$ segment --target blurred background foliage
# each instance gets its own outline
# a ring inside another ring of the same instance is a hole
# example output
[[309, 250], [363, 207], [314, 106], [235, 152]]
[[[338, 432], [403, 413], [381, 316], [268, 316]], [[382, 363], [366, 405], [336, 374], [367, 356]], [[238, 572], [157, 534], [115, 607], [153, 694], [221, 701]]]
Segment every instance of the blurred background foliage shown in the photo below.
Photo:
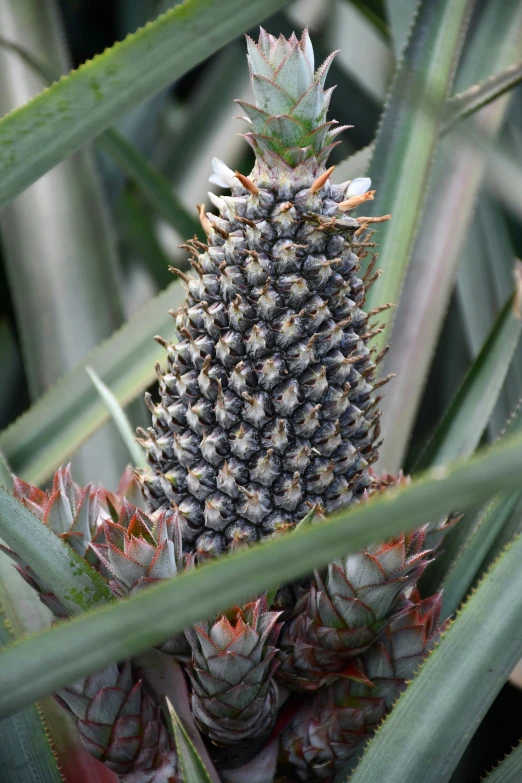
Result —
[[[250, 95], [241, 36], [125, 115], [113, 127], [39, 179], [0, 213], [0, 445], [16, 472], [43, 483], [53, 470], [52, 453], [71, 456], [77, 481], [98, 480], [114, 490], [129, 455], [110, 423], [79, 447], [108, 415], [89, 395], [92, 383], [81, 366], [57, 386], [63, 409], [42, 403], [13, 429], [8, 427], [124, 322], [137, 318], [106, 353], [103, 346], [89, 360], [124, 404], [133, 425], [148, 426], [148, 413], [140, 401], [142, 390], [154, 387], [153, 363], [161, 354], [150, 338], [157, 332], [169, 337], [168, 309], [178, 304], [168, 292], [161, 296], [172, 280], [168, 267], [187, 268], [187, 253], [178, 246], [199, 229], [195, 205], [205, 199], [213, 156], [246, 173], [252, 166], [251, 151], [241, 138], [233, 100]], [[471, 126], [459, 125], [443, 137], [424, 185], [425, 208], [410, 251], [408, 273], [400, 280], [401, 306], [396, 312], [387, 370], [398, 374], [383, 403], [385, 442], [382, 467], [412, 469], [440, 418], [462, 384], [513, 287], [513, 259], [522, 257], [522, 90], [519, 86], [478, 112]], [[297, 0], [262, 23], [271, 34], [288, 33], [309, 26], [319, 59], [338, 48], [329, 83], [337, 84], [329, 114], [342, 124], [354, 125], [331, 156], [339, 168], [335, 179], [363, 174], [395, 70], [405, 46], [416, 5], [413, 0]], [[157, 0], [61, 0], [59, 4], [4, 0], [0, 12], [0, 114], [6, 114], [42, 90], [49, 80], [95, 56], [176, 3]], [[452, 90], [458, 94], [519, 59], [522, 21], [517, 4], [477, 0]], [[522, 694], [509, 683], [495, 702], [455, 774], [455, 781], [475, 780], [522, 736]], [[495, 439], [522, 394], [522, 351], [517, 348], [483, 441]], [[55, 421], [71, 422], [81, 409], [89, 421], [70, 434], [70, 446], [56, 443]], [[370, 172], [379, 185], [379, 147]], [[409, 199], [407, 176], [398, 199]], [[73, 388], [76, 409], [67, 408]], [[405, 111], [400, 122], [414, 121]]]

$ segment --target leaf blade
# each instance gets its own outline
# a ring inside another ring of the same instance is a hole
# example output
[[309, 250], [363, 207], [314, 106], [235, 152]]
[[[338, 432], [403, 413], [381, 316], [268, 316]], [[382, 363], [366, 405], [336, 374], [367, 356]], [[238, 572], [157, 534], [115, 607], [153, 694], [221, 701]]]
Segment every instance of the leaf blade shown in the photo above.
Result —
[[55, 469], [108, 418], [108, 413], [84, 371], [86, 364], [92, 366], [99, 376], [112, 390], [120, 404], [125, 405], [146, 389], [155, 379], [154, 363], [164, 358], [164, 350], [153, 340], [154, 334], [162, 334], [168, 341], [176, 340], [174, 322], [167, 310], [178, 306], [185, 296], [179, 282], [175, 282], [147, 303], [140, 311], [109, 338], [98, 346], [70, 372], [65, 375], [23, 415], [0, 434], [0, 447], [15, 474], [33, 483], [38, 483], [49, 477]]
[[522, 333], [522, 322], [514, 310], [514, 296], [511, 295], [502, 309], [478, 356], [430, 442], [417, 463], [417, 469], [423, 469], [430, 465], [443, 465], [458, 457], [471, 455], [480, 441], [498, 397]]
[[[472, 3], [461, 0], [457, 2], [422, 3], [405, 50], [404, 59], [392, 86], [376, 140], [369, 173], [378, 194], [370, 212], [394, 215], [384, 232], [380, 248], [379, 264], [385, 273], [376, 282], [368, 294], [368, 307], [385, 302], [398, 302], [399, 296], [425, 201], [428, 180], [439, 136], [440, 117], [453, 80], [455, 65], [469, 19]], [[392, 321], [391, 310], [383, 318], [385, 328], [376, 341], [377, 350], [381, 350], [387, 343]]]
[[522, 81], [522, 63], [517, 63], [508, 67], [499, 73], [492, 76], [473, 86], [449, 99], [447, 107], [448, 116], [444, 123], [444, 130], [448, 129], [458, 122], [474, 113], [489, 103], [513, 89]]
[[195, 783], [212, 783], [211, 778], [200, 756], [196, 750], [177, 714], [171, 702], [167, 696], [166, 701], [172, 727], [178, 756], [184, 779], [192, 781]]
[[111, 416], [135, 466], [145, 469], [148, 465], [143, 451], [137, 442], [129, 422], [116, 397], [106, 384], [103, 383], [93, 368], [86, 365], [86, 371]]
[[105, 603], [114, 599], [106, 581], [82, 558], [60, 538], [4, 489], [0, 487], [0, 526], [2, 539], [40, 578], [47, 585], [52, 586], [53, 591], [60, 601], [71, 614], [82, 612], [101, 603]]

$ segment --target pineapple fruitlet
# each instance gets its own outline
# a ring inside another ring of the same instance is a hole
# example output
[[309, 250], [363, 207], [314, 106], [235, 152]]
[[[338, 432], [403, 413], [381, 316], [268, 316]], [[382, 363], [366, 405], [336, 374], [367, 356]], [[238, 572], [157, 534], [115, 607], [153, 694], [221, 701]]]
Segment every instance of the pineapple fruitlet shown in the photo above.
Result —
[[[377, 457], [379, 426], [374, 377], [378, 359], [367, 345], [375, 329], [363, 307], [372, 269], [359, 278], [360, 264], [371, 248], [369, 225], [386, 218], [351, 217], [350, 211], [373, 197], [368, 179], [333, 185], [325, 163], [341, 129], [326, 117], [331, 90], [324, 87], [333, 54], [316, 70], [309, 36], [276, 39], [261, 30], [258, 44], [247, 38], [248, 58], [255, 104], [239, 101], [250, 129], [245, 135], [257, 158], [249, 178], [215, 160], [212, 181], [233, 193], [211, 198], [219, 215], [199, 213], [209, 242], [189, 241], [194, 276], [184, 276], [188, 299], [175, 315], [180, 339], [176, 345], [164, 343], [169, 359], [165, 374], [158, 369], [161, 401], [147, 397], [154, 427], [140, 432], [152, 470], [139, 478], [151, 512], [143, 513], [124, 498], [74, 486], [68, 469], [60, 469], [48, 494], [19, 481], [14, 484], [16, 496], [104, 576], [113, 592], [121, 597], [238, 547], [290, 531], [312, 511], [318, 516], [362, 499], [395, 480], [377, 478], [370, 467]], [[440, 595], [422, 600], [416, 586], [446, 525], [445, 520], [433, 531], [426, 527], [343, 558], [298, 585], [283, 585], [271, 607], [265, 595], [165, 642], [159, 649], [183, 666], [190, 689], [191, 711], [220, 776], [238, 775], [270, 741], [279, 742], [277, 780], [332, 781], [340, 770], [353, 768], [366, 743], [428, 651], [439, 631]], [[172, 783], [183, 780], [183, 769], [160, 702], [147, 685], [147, 669], [127, 660], [61, 690], [55, 697], [74, 718], [86, 747], [127, 783]], [[8, 550], [22, 574], [59, 618], [66, 613], [48, 586], [40, 583], [13, 551]]]

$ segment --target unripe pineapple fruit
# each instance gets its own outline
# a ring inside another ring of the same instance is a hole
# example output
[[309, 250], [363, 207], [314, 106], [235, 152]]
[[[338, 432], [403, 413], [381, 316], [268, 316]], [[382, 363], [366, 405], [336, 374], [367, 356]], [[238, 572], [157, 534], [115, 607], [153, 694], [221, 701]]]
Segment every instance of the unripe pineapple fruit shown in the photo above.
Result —
[[180, 341], [174, 346], [163, 342], [168, 354], [168, 368], [160, 377], [160, 404], [146, 398], [153, 415], [153, 427], [141, 434], [153, 473], [142, 480], [152, 508], [175, 507], [188, 548], [215, 556], [240, 543], [251, 543], [292, 527], [314, 507], [326, 513], [357, 500], [372, 482], [367, 469], [377, 458], [378, 414], [372, 393], [375, 368], [367, 343], [372, 333], [364, 310], [365, 282], [359, 277], [360, 263], [369, 250], [365, 229], [377, 219], [350, 217], [349, 210], [372, 196], [367, 179], [333, 186], [325, 164], [340, 129], [325, 119], [331, 91], [323, 88], [333, 54], [316, 70], [309, 36], [276, 39], [262, 30], [258, 44], [247, 38], [254, 105], [240, 101], [250, 130], [244, 135], [255, 151], [256, 163], [248, 178], [215, 161], [212, 182], [231, 189], [232, 195], [210, 196], [220, 214], [199, 213], [209, 241], [188, 243], [194, 275], [184, 277], [188, 297], [175, 316]]

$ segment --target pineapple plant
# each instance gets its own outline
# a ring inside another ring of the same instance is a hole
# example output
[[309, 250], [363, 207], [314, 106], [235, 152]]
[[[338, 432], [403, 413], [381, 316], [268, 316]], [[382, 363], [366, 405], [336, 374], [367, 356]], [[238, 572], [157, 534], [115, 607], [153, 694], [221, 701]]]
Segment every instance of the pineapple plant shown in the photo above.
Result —
[[[402, 461], [408, 433], [399, 428], [419, 399], [413, 356], [425, 324], [422, 308], [411, 295], [419, 275], [413, 225], [422, 217], [430, 160], [450, 124], [517, 83], [516, 68], [447, 102], [471, 3], [463, 0], [433, 4], [423, 1], [377, 137], [370, 178], [359, 164], [339, 164], [337, 147], [351, 117], [335, 99], [329, 74], [340, 69], [334, 53], [316, 58], [309, 33], [273, 36], [264, 30], [245, 36], [251, 95], [237, 100], [254, 168], [213, 158], [210, 180], [218, 191], [190, 217], [170, 193], [170, 184], [112, 130], [98, 141], [136, 180], [139, 189], [126, 192], [124, 210], [144, 228], [136, 193], [170, 220], [187, 239], [171, 263], [176, 282], [94, 355], [88, 372], [121, 433], [136, 468], [127, 468], [115, 493], [85, 480], [80, 462], [58, 469], [49, 488], [40, 488], [52, 468], [42, 466], [42, 449], [54, 468], [75, 449], [53, 432], [53, 409], [46, 400], [35, 407], [31, 426], [16, 422], [12, 431], [23, 436], [19, 449], [9, 429], [0, 444], [15, 467], [11, 494], [0, 487], [0, 549], [10, 560], [7, 591], [0, 573], [0, 717], [50, 693], [57, 711], [44, 700], [22, 722], [8, 717], [0, 763], [10, 745], [24, 747], [27, 774], [38, 783], [109, 783], [221, 783], [374, 782], [448, 781], [476, 725], [522, 651], [517, 629], [520, 598], [519, 540], [493, 565], [452, 625], [447, 620], [517, 527], [517, 495], [498, 496], [476, 519], [456, 515], [505, 489], [516, 490], [522, 451], [516, 438], [455, 469], [446, 465], [453, 456], [469, 457], [481, 438], [518, 343], [522, 282], [518, 266], [515, 291], [433, 440], [418, 458], [415, 443]], [[202, 47], [254, 19], [261, 2], [185, 0], [129, 40], [106, 53], [14, 115], [0, 121], [0, 131], [30, 114], [20, 128], [8, 172], [22, 166], [24, 138], [42, 133], [40, 100], [67, 114], [69, 84], [81, 99], [84, 75], [97, 105], [82, 115], [82, 126], [100, 131], [112, 120], [105, 95], [122, 83], [121, 100], [154, 79], [176, 49], [197, 61]], [[128, 400], [128, 388], [145, 390], [145, 342], [124, 345], [138, 322], [164, 350], [164, 364], [155, 363], [157, 386], [144, 395], [152, 420], [133, 435], [113, 393]], [[46, 399], [59, 399], [64, 428], [78, 445], [96, 419], [76, 371]], [[17, 643], [24, 626], [11, 609], [13, 566], [52, 617], [51, 629]], [[435, 200], [422, 218], [417, 241], [433, 247], [433, 269], [444, 264], [433, 225], [445, 199]], [[116, 56], [129, 50], [143, 66], [130, 89]], [[57, 746], [72, 724], [83, 749], [63, 760]], [[15, 44], [12, 53], [45, 76], [49, 69]], [[419, 482], [403, 473], [416, 462], [436, 469]], [[46, 770], [32, 737], [41, 737], [51, 751]], [[103, 454], [115, 472], [114, 439], [105, 442]], [[411, 80], [418, 71], [426, 81], [422, 103]], [[0, 483], [10, 486], [10, 472], [0, 453]], [[391, 301], [399, 306], [390, 354]], [[428, 313], [436, 312], [441, 292], [433, 287]], [[396, 421], [389, 421], [401, 394], [405, 399]], [[438, 55], [436, 73], [430, 72], [430, 47]], [[426, 430], [421, 409], [415, 439]], [[77, 287], [78, 312], [82, 312], [83, 283]], [[283, 3], [266, 0], [264, 15]], [[517, 409], [507, 430], [520, 426]], [[494, 632], [478, 636], [486, 620]], [[381, 391], [398, 369], [396, 383]], [[115, 487], [120, 470], [105, 485]]]
[[[376, 258], [371, 259], [365, 277], [360, 275], [361, 263], [372, 250], [373, 224], [389, 218], [353, 217], [350, 212], [374, 197], [368, 178], [333, 185], [327, 159], [343, 129], [326, 117], [332, 89], [324, 87], [334, 54], [316, 68], [309, 33], [276, 38], [261, 29], [257, 44], [247, 36], [248, 62], [255, 103], [239, 102], [249, 127], [245, 137], [256, 154], [254, 170], [246, 177], [214, 159], [212, 181], [233, 194], [210, 197], [219, 214], [199, 212], [208, 242], [188, 241], [194, 275], [180, 273], [188, 296], [174, 315], [179, 338], [175, 343], [157, 338], [167, 351], [167, 370], [158, 372], [160, 401], [145, 395], [153, 426], [137, 431], [151, 469], [135, 472], [151, 512], [146, 514], [125, 500], [100, 492], [109, 513], [98, 518], [97, 493], [89, 487], [81, 493], [73, 485], [69, 469], [58, 471], [50, 497], [16, 479], [15, 494], [95, 566], [118, 597], [128, 596], [232, 550], [291, 533], [306, 517], [320, 519], [344, 506], [359, 503], [383, 488], [371, 468], [378, 456], [379, 420], [376, 367], [382, 358], [368, 345], [379, 328], [371, 319], [386, 308], [363, 309]], [[287, 749], [307, 742], [287, 738], [310, 730], [317, 718], [343, 709], [362, 715], [367, 737], [390, 706], [372, 680], [388, 653], [380, 638], [401, 639], [400, 655], [418, 663], [438, 626], [434, 621], [422, 644], [417, 637], [434, 613], [410, 599], [430, 557], [425, 528], [347, 557], [299, 583], [281, 586], [271, 610], [265, 595], [210, 622], [202, 622], [163, 643], [159, 649], [183, 663], [190, 686], [191, 711], [219, 772], [245, 767], [268, 742], [283, 704], [308, 716], [286, 730], [284, 761], [303, 779], [331, 779], [339, 764], [323, 765]], [[182, 772], [158, 703], [129, 660], [57, 692], [57, 699], [72, 714], [86, 748], [128, 783], [177, 780]], [[47, 509], [60, 501], [69, 511], [63, 531]], [[378, 705], [366, 713], [366, 702]]]

